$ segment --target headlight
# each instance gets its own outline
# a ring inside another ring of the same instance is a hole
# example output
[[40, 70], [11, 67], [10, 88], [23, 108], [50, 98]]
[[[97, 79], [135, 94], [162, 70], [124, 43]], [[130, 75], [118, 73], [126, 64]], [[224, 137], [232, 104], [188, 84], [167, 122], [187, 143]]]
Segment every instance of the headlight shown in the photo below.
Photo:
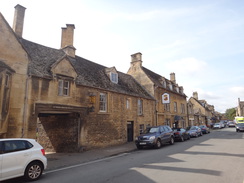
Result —
[[150, 140], [154, 140], [155, 138], [155, 136], [152, 136], [148, 139]]

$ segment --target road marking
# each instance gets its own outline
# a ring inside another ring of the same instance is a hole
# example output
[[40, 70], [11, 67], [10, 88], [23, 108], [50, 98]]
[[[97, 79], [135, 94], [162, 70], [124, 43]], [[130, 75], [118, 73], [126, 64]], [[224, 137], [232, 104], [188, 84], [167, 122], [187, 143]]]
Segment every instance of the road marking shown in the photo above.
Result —
[[83, 166], [96, 163], [98, 162], [102, 162], [103, 161], [112, 159], [124, 156], [130, 153], [124, 153], [114, 156], [105, 158], [92, 161], [90, 161], [88, 162], [75, 165], [69, 166], [62, 168], [57, 169], [48, 171], [46, 171], [42, 174], [47, 174], [51, 173], [65, 170], [69, 169]]

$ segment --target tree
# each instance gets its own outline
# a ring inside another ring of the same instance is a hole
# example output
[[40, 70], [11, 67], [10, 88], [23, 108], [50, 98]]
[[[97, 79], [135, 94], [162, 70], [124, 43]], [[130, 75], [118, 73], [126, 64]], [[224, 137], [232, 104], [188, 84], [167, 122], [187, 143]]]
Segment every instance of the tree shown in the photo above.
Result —
[[225, 113], [226, 118], [229, 120], [234, 120], [234, 119], [236, 115], [236, 109], [234, 108], [229, 108], [231, 109], [227, 109]]

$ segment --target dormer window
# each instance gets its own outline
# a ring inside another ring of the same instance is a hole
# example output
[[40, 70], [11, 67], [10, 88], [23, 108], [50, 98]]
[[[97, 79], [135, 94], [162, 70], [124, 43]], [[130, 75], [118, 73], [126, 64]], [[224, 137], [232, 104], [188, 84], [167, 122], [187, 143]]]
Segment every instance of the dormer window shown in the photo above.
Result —
[[176, 90], [179, 94], [179, 87], [176, 87]]
[[110, 79], [112, 82], [117, 84], [118, 82], [118, 74], [113, 72], [111, 72], [110, 75]]
[[58, 95], [61, 96], [69, 96], [69, 94], [70, 82], [66, 80], [62, 79], [59, 79], [58, 82]]
[[171, 83], [169, 85], [170, 90], [173, 90], [173, 87]]

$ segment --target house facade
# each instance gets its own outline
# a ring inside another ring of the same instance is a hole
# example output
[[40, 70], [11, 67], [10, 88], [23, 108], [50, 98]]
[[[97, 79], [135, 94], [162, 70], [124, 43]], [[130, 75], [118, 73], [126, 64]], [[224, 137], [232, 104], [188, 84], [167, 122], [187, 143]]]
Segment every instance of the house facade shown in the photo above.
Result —
[[76, 49], [73, 44], [73, 38], [75, 26], [72, 24], [68, 24], [62, 29], [61, 44], [61, 49], [55, 49], [32, 42], [22, 38], [24, 23], [25, 8], [18, 4], [15, 8], [15, 16], [13, 28], [11, 28], [0, 12], [0, 114], [0, 138], [13, 137], [21, 137], [36, 138], [39, 143], [44, 146], [47, 151], [63, 152], [76, 151], [99, 147], [103, 147], [133, 141], [136, 136], [147, 126], [151, 126], [156, 125], [156, 113], [155, 100], [131, 75], [120, 72], [114, 67], [108, 68], [79, 56], [75, 54]]
[[236, 116], [244, 116], [244, 101], [241, 101], [239, 97], [238, 99], [238, 105], [236, 109]]
[[142, 53], [136, 53], [131, 56], [131, 64], [129, 69], [127, 73], [134, 77], [156, 100], [156, 125], [168, 125], [172, 127], [178, 126], [179, 127], [184, 127], [188, 126], [187, 107], [187, 102], [186, 97], [187, 97], [184, 93], [183, 87], [178, 85], [176, 82], [175, 73], [170, 73], [170, 80], [165, 78], [166, 77], [161, 76], [142, 66]]
[[196, 125], [210, 125], [211, 122], [216, 120], [215, 111], [214, 112], [214, 107], [213, 105], [209, 105], [205, 100], [199, 100], [198, 98], [198, 94], [197, 92], [193, 92], [193, 96], [188, 100], [188, 109], [189, 123], [191, 126]]

